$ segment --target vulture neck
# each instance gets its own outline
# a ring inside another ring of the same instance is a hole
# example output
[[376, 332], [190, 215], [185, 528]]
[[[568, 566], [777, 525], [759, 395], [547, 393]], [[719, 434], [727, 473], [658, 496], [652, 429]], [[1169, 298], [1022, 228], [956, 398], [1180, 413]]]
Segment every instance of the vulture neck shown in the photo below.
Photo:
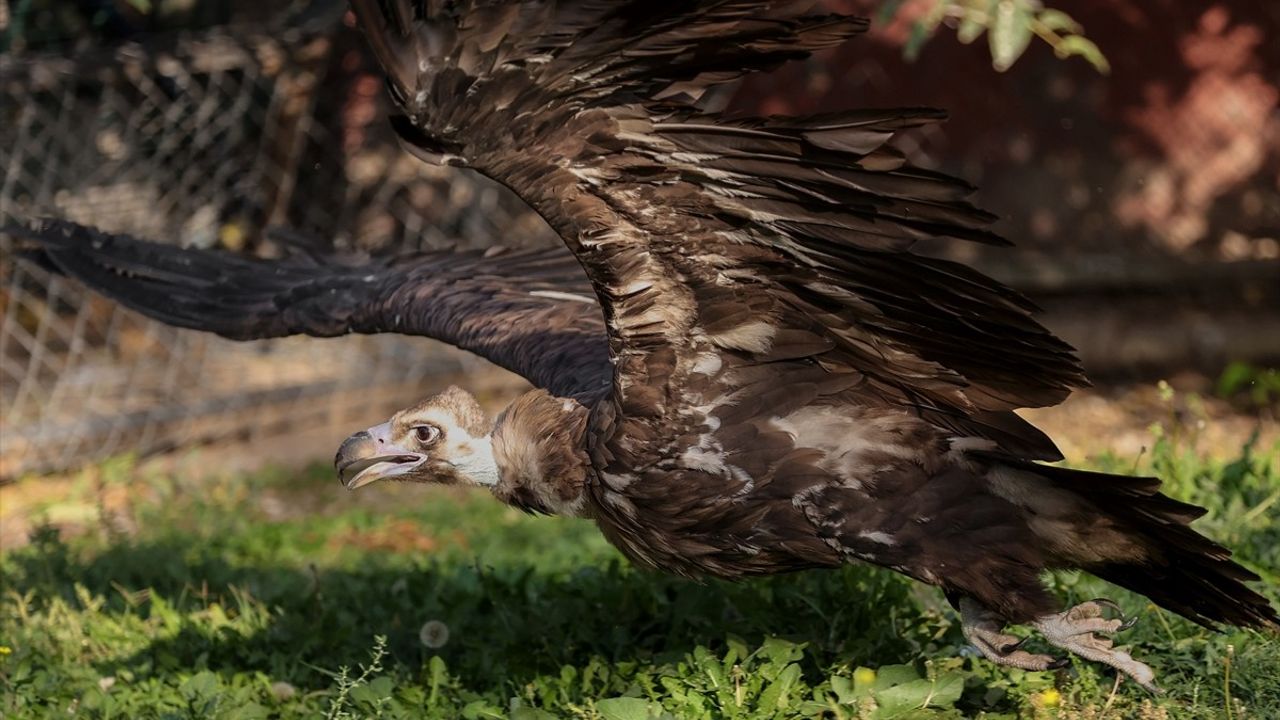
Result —
[[542, 390], [534, 390], [525, 394], [509, 405], [496, 421], [492, 435], [492, 448], [499, 478], [492, 491], [498, 499], [529, 512], [573, 516], [583, 515], [585, 503], [585, 488], [590, 471], [585, 439], [588, 409], [575, 400], [556, 397]]

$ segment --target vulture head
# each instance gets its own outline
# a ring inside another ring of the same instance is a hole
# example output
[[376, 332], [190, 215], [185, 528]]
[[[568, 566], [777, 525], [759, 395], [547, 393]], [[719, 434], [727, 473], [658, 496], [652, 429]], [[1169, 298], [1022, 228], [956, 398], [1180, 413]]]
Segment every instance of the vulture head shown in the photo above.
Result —
[[341, 483], [353, 490], [379, 480], [389, 480], [483, 486], [501, 501], [532, 513], [580, 515], [584, 508], [584, 489], [591, 462], [584, 448], [588, 408], [573, 400], [556, 397], [543, 390], [533, 390], [519, 397], [491, 423], [472, 395], [454, 386], [398, 413], [385, 422], [353, 435], [343, 442], [334, 461]]
[[469, 484], [493, 487], [499, 479], [490, 436], [491, 424], [472, 395], [456, 387], [451, 387], [414, 406], [398, 412], [385, 422], [350, 436], [342, 443], [335, 459], [335, 467], [341, 480], [349, 490], [383, 479], [448, 484]]

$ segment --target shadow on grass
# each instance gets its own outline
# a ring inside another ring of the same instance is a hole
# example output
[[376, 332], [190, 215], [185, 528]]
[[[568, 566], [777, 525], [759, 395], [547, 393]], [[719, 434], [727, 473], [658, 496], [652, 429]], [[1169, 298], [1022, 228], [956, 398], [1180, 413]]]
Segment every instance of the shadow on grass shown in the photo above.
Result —
[[[366, 662], [375, 635], [388, 636], [387, 670], [402, 676], [421, 677], [431, 656], [439, 655], [466, 686], [481, 688], [507, 684], [517, 688], [541, 674], [557, 674], [564, 665], [584, 666], [594, 657], [625, 670], [631, 664], [678, 660], [697, 646], [719, 649], [731, 633], [752, 642], [770, 634], [809, 644], [808, 662], [879, 665], [907, 661], [940, 648], [930, 637], [940, 624], [921, 615], [909, 580], [867, 567], [811, 572], [739, 583], [698, 583], [635, 570], [619, 560], [607, 560], [567, 572], [544, 572], [533, 566], [506, 564], [492, 567], [371, 555], [359, 568], [323, 570], [269, 563], [233, 564], [201, 538], [173, 535], [138, 543], [117, 543], [86, 560], [77, 559], [56, 537], [44, 537], [9, 558], [9, 587], [19, 593], [33, 592], [36, 606], [58, 596], [76, 603], [76, 584], [108, 600], [101, 613], [133, 613], [153, 623], [155, 637], [143, 648], [98, 664], [102, 675], [116, 675], [122, 668], [141, 676], [208, 669], [226, 675], [255, 671], [308, 688], [326, 687], [333, 681], [321, 671]], [[425, 646], [419, 630], [431, 619], [448, 627], [448, 641], [438, 649]]]
[[[677, 663], [700, 646], [720, 655], [732, 634], [756, 648], [768, 635], [808, 644], [800, 666], [814, 680], [857, 667], [953, 657], [962, 641], [954, 624], [934, 611], [938, 597], [896, 574], [869, 568], [816, 571], [739, 583], [698, 583], [635, 570], [610, 553], [561, 571], [559, 562], [537, 563], [539, 548], [530, 545], [506, 554], [482, 551], [479, 565], [465, 552], [417, 557], [400, 553], [363, 552], [345, 560], [311, 552], [336, 566], [313, 570], [287, 541], [251, 551], [218, 535], [201, 536], [169, 531], [142, 541], [119, 540], [80, 556], [50, 532], [4, 558], [5, 588], [29, 597], [33, 611], [60, 598], [81, 609], [86, 597], [102, 597], [106, 604], [87, 613], [134, 619], [128, 629], [97, 632], [98, 636], [128, 637], [115, 652], [94, 652], [97, 677], [126, 675], [168, 683], [206, 669], [225, 679], [285, 681], [305, 692], [333, 689], [332, 670], [367, 662], [375, 636], [387, 636], [385, 671], [398, 682], [430, 687], [432, 657], [443, 658], [463, 700], [477, 692], [512, 698], [568, 665], [577, 678], [548, 685], [592, 697], [586, 676], [609, 674], [610, 695], [620, 694], [641, 674], [654, 681], [654, 667]], [[1223, 654], [1236, 645], [1231, 694], [1254, 708], [1280, 707], [1273, 680], [1280, 665], [1280, 645], [1258, 633], [1215, 636], [1147, 610], [1127, 639], [1156, 665], [1180, 707], [1221, 706]], [[989, 693], [1022, 681], [987, 663], [973, 665], [968, 701], [973, 707], [1010, 709]], [[448, 641], [438, 648], [424, 645], [419, 630], [432, 619], [448, 627]], [[1107, 593], [1098, 581], [1078, 579], [1064, 595], [1080, 599]], [[1110, 683], [1094, 667], [1086, 686], [1105, 697]], [[490, 528], [490, 534], [519, 536], [526, 524], [515, 529]], [[1125, 607], [1141, 607], [1137, 597], [1117, 596]], [[1053, 679], [1040, 678], [1029, 687], [1045, 688]], [[59, 622], [60, 613], [49, 612], [42, 622]], [[1126, 684], [1126, 695], [1142, 694]]]

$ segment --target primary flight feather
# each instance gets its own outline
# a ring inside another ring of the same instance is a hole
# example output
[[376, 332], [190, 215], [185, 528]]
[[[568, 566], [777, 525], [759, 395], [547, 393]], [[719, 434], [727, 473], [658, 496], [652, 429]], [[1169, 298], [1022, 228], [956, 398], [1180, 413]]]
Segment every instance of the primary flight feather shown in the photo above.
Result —
[[1062, 458], [1051, 441], [1012, 410], [1056, 404], [1086, 381], [1072, 350], [1033, 320], [1027, 300], [967, 267], [910, 252], [923, 237], [1002, 244], [987, 228], [992, 217], [964, 201], [971, 188], [957, 179], [912, 167], [886, 143], [897, 131], [940, 120], [940, 112], [922, 109], [860, 110], [812, 117], [728, 119], [701, 109], [711, 87], [842, 42], [866, 27], [860, 19], [811, 12], [812, 3], [757, 0], [695, 1], [351, 0], [401, 112], [392, 122], [407, 149], [427, 161], [472, 168], [509, 186], [546, 219], [568, 248], [502, 254], [424, 254], [360, 266], [294, 261], [265, 262], [159, 246], [56, 222], [28, 232], [37, 258], [163, 321], [245, 339], [295, 333], [398, 332], [436, 337], [487, 357], [537, 385], [491, 423], [467, 393], [452, 388], [346, 440], [335, 459], [342, 480], [353, 489], [381, 479], [477, 484], [528, 511], [590, 517], [627, 556], [642, 564], [690, 576], [740, 577], [863, 561], [880, 564], [942, 589], [960, 610], [966, 637], [995, 662], [1034, 670], [1060, 666], [1062, 659], [1026, 651], [1004, 626], [1030, 623], [1049, 643], [1155, 687], [1153, 670], [1112, 646], [1110, 636], [1127, 626], [1098, 600], [1061, 611], [1038, 577], [1049, 568], [1083, 568], [1202, 624], [1274, 625], [1276, 610], [1243, 583], [1258, 579], [1188, 525], [1203, 511], [1160, 494], [1158, 480], [1082, 472], [1039, 464]]

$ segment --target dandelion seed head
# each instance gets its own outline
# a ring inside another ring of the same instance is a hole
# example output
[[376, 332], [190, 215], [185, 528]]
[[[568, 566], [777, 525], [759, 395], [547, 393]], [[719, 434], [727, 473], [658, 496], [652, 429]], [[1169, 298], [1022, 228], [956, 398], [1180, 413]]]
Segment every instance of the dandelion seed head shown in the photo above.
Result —
[[449, 630], [446, 624], [438, 620], [433, 619], [424, 623], [420, 630], [419, 637], [423, 645], [429, 648], [435, 649], [443, 647], [448, 641], [449, 637]]

